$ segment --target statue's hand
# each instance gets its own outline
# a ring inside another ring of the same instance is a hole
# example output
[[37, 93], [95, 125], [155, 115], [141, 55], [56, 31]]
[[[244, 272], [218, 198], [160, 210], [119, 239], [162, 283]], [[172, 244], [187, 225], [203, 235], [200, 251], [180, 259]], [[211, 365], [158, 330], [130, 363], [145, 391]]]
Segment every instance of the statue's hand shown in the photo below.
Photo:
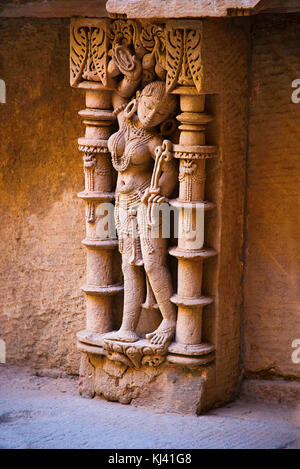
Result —
[[142, 200], [142, 203], [149, 205], [156, 203], [159, 205], [160, 205], [168, 200], [163, 196], [160, 193], [160, 188], [155, 188], [148, 187], [150, 188], [147, 188], [141, 200]]
[[136, 56], [132, 54], [128, 48], [122, 45], [118, 45], [114, 50], [112, 59], [115, 65], [123, 75], [129, 79], [130, 81], [134, 81], [138, 82], [142, 74], [142, 65], [140, 60]]
[[164, 162], [168, 162], [172, 160], [174, 156], [173, 151], [173, 146], [172, 142], [168, 140], [164, 140], [161, 147], [162, 151], [161, 153], [164, 159]]
[[[142, 203], [146, 204], [147, 206], [149, 198], [152, 195], [150, 191], [150, 187], [148, 187], [145, 191], [141, 199]], [[159, 192], [159, 188], [156, 193], [158, 194]]]
[[160, 205], [166, 202], [167, 202], [167, 198], [163, 196], [159, 195], [161, 194], [157, 195], [154, 194], [150, 196], [148, 200], [148, 204], [156, 204]]

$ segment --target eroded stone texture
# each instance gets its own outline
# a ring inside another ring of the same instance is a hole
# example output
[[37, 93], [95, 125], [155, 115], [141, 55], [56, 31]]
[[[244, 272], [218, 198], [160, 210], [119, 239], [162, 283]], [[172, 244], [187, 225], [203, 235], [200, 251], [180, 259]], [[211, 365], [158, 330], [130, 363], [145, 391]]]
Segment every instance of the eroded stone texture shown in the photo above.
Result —
[[300, 62], [298, 46], [300, 38], [300, 22], [298, 17], [280, 16], [282, 17], [261, 18], [253, 24], [253, 46], [249, 144], [248, 206], [245, 290], [245, 366], [247, 371], [270, 375], [273, 374], [300, 378], [300, 365], [292, 362], [292, 341], [300, 338], [299, 293], [299, 199], [300, 185], [299, 172], [300, 168], [299, 147], [300, 106], [291, 102], [292, 81], [300, 77]]
[[45, 1], [41, 0], [22, 0], [22, 2], [11, 0], [0, 0], [0, 16], [9, 18], [24, 17], [54, 18], [59, 17], [83, 16], [102, 17], [107, 15], [105, 7], [106, 0], [49, 0]]
[[191, 2], [187, 2], [184, 0], [142, 0], [108, 0], [106, 7], [108, 12], [112, 14], [123, 14], [130, 18], [177, 18], [194, 17], [198, 18], [208, 16], [218, 17], [227, 15], [228, 10], [233, 9], [250, 9], [256, 6], [260, 0], [195, 0]]
[[90, 364], [95, 367], [95, 379], [94, 388], [97, 395], [101, 396], [110, 401], [116, 401], [126, 404], [132, 404], [137, 406], [148, 407], [154, 410], [173, 412], [178, 412], [188, 414], [195, 414], [205, 407], [205, 380], [207, 371], [200, 368], [192, 369], [187, 369], [170, 364], [164, 364], [157, 368], [144, 366], [138, 370], [118, 364], [109, 360], [105, 357], [101, 358], [95, 355], [90, 355]]
[[0, 133], [1, 178], [0, 187], [1, 209], [1, 289], [0, 338], [6, 341], [7, 361], [42, 368], [56, 367], [71, 373], [78, 373], [79, 354], [75, 347], [75, 334], [80, 324], [84, 325], [84, 303], [80, 286], [83, 282], [84, 268], [84, 258], [81, 243], [84, 231], [82, 226], [83, 206], [76, 193], [82, 188], [82, 163], [78, 155], [76, 139], [81, 127], [76, 114], [82, 103], [82, 95], [69, 88], [68, 65], [69, 57], [68, 42], [69, 28], [67, 20], [6, 20], [0, 20], [0, 34], [1, 78], [5, 80], [7, 89], [7, 104], [0, 104]]
[[[122, 0], [117, 1], [108, 1], [108, 8], [113, 15], [114, 11], [124, 14], [134, 15], [131, 17], [143, 17], [147, 18], [154, 17], [159, 18], [163, 11], [163, 17], [190, 17], [211, 16], [215, 17], [224, 16], [241, 16], [245, 15], [269, 12], [273, 13], [300, 12], [300, 0], [256, 0], [221, 0], [217, 1], [207, 0], [199, 0], [187, 3], [182, 0], [131, 0], [130, 2]], [[108, 17], [108, 13], [106, 9], [106, 0], [22, 0], [22, 2], [11, 0], [0, 0], [0, 16], [9, 18], [28, 17], [50, 18], [65, 17], [75, 17], [80, 16], [96, 18]]]
[[[300, 383], [296, 381], [287, 381], [280, 379], [269, 380], [259, 379], [245, 379], [242, 384], [241, 389], [241, 396], [250, 400], [287, 405], [294, 405], [294, 406], [300, 402]], [[300, 421], [299, 418], [296, 420]]]

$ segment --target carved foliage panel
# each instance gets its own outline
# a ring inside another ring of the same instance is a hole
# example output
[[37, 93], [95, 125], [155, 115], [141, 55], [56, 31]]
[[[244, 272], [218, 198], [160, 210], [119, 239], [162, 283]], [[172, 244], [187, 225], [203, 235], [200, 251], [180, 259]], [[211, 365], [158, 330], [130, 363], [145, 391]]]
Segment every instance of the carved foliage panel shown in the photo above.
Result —
[[141, 23], [136, 20], [93, 20], [77, 19], [71, 21], [70, 58], [70, 78], [71, 86], [77, 87], [83, 81], [91, 81], [101, 83], [104, 87], [113, 86], [114, 72], [111, 60], [114, 49], [119, 45], [124, 45], [130, 48], [142, 62], [143, 68], [143, 86], [154, 80], [165, 80], [168, 92], [170, 92], [179, 85], [196, 86], [197, 90], [201, 92], [202, 80], [202, 62], [201, 58], [202, 38], [202, 22], [198, 21], [178, 24], [174, 23]]
[[99, 20], [98, 25], [85, 25], [84, 22], [81, 24], [76, 21], [71, 24], [70, 39], [70, 80], [71, 86], [77, 86], [83, 80], [100, 82], [103, 86], [107, 86], [107, 65], [108, 59], [107, 55], [108, 51], [108, 24], [105, 20], [103, 21]]
[[167, 26], [166, 57], [167, 80], [166, 80], [168, 92], [172, 90], [178, 85], [196, 86], [197, 90], [201, 91], [202, 77], [201, 42], [201, 23], [194, 28], [175, 28], [171, 26]]

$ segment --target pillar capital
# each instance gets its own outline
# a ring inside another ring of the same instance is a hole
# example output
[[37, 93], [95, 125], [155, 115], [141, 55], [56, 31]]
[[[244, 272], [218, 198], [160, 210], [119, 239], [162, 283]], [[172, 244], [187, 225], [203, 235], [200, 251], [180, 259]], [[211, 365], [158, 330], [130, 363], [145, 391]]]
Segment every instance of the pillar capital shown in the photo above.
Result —
[[220, 82], [214, 72], [214, 59], [213, 52], [207, 49], [204, 45], [206, 39], [210, 33], [201, 19], [192, 19], [188, 20], [174, 19], [141, 20], [137, 19], [116, 19], [77, 18], [71, 19], [70, 36], [70, 83], [72, 87], [82, 88], [91, 90], [100, 89], [114, 89], [117, 85], [116, 77], [118, 73], [113, 63], [112, 56], [117, 46], [122, 45], [130, 48], [142, 62], [143, 68], [142, 84], [146, 84], [156, 79], [165, 81], [167, 92], [191, 95], [204, 94], [216, 92]]

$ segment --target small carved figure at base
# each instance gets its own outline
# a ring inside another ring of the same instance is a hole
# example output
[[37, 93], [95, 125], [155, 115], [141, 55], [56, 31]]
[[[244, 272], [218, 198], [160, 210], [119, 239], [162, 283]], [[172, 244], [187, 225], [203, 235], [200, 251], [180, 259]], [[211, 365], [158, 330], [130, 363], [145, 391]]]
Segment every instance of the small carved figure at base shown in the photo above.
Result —
[[146, 338], [151, 342], [149, 343], [155, 344], [164, 345], [171, 342], [174, 335], [176, 324], [176, 322], [174, 321], [163, 319], [163, 320], [158, 328], [153, 332], [146, 335]]
[[109, 340], [118, 341], [129, 343], [138, 341], [140, 338], [134, 331], [130, 330], [125, 330], [119, 329], [121, 330], [110, 332], [105, 335], [105, 339]]

